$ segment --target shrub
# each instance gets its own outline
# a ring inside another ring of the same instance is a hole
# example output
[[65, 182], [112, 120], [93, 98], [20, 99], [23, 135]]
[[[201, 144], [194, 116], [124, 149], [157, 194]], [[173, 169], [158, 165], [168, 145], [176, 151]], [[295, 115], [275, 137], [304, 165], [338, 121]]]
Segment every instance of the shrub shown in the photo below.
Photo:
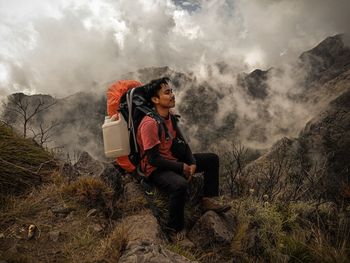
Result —
[[111, 212], [113, 209], [113, 189], [106, 185], [101, 179], [92, 177], [88, 177], [84, 176], [79, 178], [79, 179], [70, 184], [64, 185], [62, 189], [62, 192], [70, 197], [77, 199], [77, 201], [88, 208], [99, 208], [103, 211], [107, 212]]

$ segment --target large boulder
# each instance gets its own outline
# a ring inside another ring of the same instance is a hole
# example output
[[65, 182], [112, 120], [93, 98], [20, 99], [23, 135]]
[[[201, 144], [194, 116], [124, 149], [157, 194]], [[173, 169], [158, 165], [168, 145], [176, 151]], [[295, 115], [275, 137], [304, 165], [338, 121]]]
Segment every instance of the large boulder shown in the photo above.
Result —
[[167, 263], [178, 263], [195, 262], [186, 258], [167, 249], [163, 245], [142, 241], [137, 241], [135, 242], [131, 242], [127, 245], [125, 253], [121, 257], [118, 262], [121, 263], [160, 263], [158, 262]]
[[78, 161], [74, 164], [74, 168], [78, 171], [80, 175], [87, 175], [97, 177], [101, 174], [104, 168], [103, 164], [99, 161], [95, 160], [88, 152], [82, 152], [79, 157]]
[[121, 225], [128, 230], [128, 239], [131, 243], [131, 241], [147, 241], [152, 243], [157, 244], [161, 243], [161, 231], [157, 220], [148, 209], [139, 212], [138, 214], [125, 217], [121, 222]]
[[106, 163], [105, 162], [104, 167], [100, 175], [101, 179], [106, 183], [111, 186], [115, 193], [116, 197], [118, 197], [122, 195], [123, 193], [124, 187], [122, 175], [115, 167], [114, 165], [109, 163]]

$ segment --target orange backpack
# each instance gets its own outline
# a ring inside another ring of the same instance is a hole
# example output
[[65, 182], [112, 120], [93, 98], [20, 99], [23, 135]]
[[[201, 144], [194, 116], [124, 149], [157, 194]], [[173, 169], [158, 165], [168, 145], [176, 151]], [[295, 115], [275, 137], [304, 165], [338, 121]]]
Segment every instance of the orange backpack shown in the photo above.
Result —
[[[109, 116], [110, 117], [111, 117], [116, 114], [119, 114], [120, 104], [121, 99], [124, 94], [129, 90], [133, 88], [142, 86], [143, 84], [140, 82], [133, 80], [119, 80], [111, 85], [108, 89], [107, 94], [107, 112]], [[134, 165], [130, 160], [128, 156], [122, 156], [116, 158], [116, 163], [122, 168], [129, 173], [134, 171], [136, 169]]]

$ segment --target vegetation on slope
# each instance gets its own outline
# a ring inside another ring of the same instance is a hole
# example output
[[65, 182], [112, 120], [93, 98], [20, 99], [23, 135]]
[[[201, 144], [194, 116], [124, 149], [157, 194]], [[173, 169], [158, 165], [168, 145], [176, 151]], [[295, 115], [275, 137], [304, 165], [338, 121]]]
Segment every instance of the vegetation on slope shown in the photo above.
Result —
[[1, 200], [3, 200], [7, 194], [20, 194], [25, 192], [35, 186], [46, 180], [48, 175], [56, 168], [56, 164], [52, 155], [39, 146], [33, 141], [29, 139], [24, 139], [16, 134], [11, 127], [0, 121], [0, 196]]

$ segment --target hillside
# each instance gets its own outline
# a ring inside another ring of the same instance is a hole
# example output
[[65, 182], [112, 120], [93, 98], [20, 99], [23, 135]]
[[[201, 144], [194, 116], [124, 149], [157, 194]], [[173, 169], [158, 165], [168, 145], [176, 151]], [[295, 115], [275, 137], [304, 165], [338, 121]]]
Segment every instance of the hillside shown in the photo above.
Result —
[[297, 138], [283, 138], [278, 142], [265, 154], [255, 161], [246, 166], [245, 173], [250, 184], [249, 188], [260, 189], [259, 195], [268, 194], [270, 199], [281, 200], [302, 200], [306, 201], [317, 200], [320, 202], [334, 202], [340, 206], [339, 209], [346, 207], [350, 202], [348, 177], [349, 178], [350, 135], [349, 131], [350, 117], [350, 90], [329, 103], [328, 106], [322, 113], [310, 120]]
[[0, 122], [0, 198], [3, 202], [5, 197], [10, 194], [22, 194], [28, 192], [32, 188], [50, 180], [50, 174], [56, 169], [56, 162], [51, 154], [47, 152], [30, 139], [24, 139], [16, 134], [11, 126], [9, 126], [2, 122]]
[[[182, 115], [184, 129], [189, 136], [194, 150], [213, 150], [220, 155], [220, 197], [216, 201], [230, 204], [233, 209], [223, 214], [202, 211], [198, 202], [204, 177], [198, 172], [191, 182], [185, 214], [187, 236], [193, 245], [170, 241], [166, 224], [168, 197], [148, 185], [138, 183], [130, 174], [123, 175], [118, 167], [103, 159], [101, 127], [106, 104], [104, 94], [79, 92], [63, 99], [55, 99], [50, 96], [15, 94], [34, 109], [40, 100], [45, 105], [53, 104], [28, 122], [35, 133], [40, 125], [58, 123], [51, 131], [49, 139], [44, 144], [18, 135], [12, 125], [21, 133], [21, 121], [10, 111], [5, 112], [7, 124], [0, 122], [0, 182], [1, 196], [0, 219], [0, 261], [11, 262], [252, 262], [350, 262], [350, 165], [350, 63], [349, 48], [342, 42], [342, 34], [326, 39], [314, 48], [303, 53], [290, 71], [283, 69], [255, 70], [249, 73], [235, 72], [225, 69], [205, 80], [200, 80], [192, 73], [179, 73], [167, 67], [142, 69], [129, 73], [124, 77], [137, 78], [145, 82], [166, 75], [171, 76], [180, 102], [177, 109]], [[44, 145], [55, 147], [48, 152]]]

